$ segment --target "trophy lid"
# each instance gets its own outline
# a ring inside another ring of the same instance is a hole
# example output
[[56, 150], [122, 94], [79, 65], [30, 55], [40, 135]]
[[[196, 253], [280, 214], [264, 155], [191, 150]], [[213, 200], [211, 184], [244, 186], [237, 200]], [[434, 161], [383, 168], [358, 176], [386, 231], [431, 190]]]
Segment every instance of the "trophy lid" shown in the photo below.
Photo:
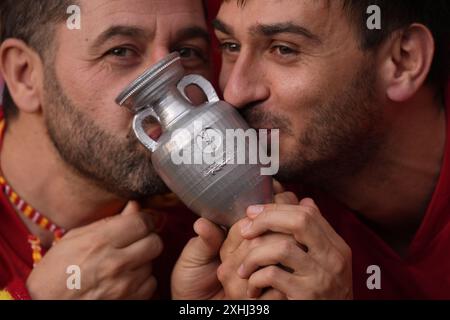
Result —
[[134, 114], [138, 112], [150, 104], [159, 100], [169, 91], [171, 86], [177, 84], [180, 79], [184, 76], [184, 69], [181, 63], [179, 53], [177, 52], [173, 52], [146, 71], [141, 75], [122, 91], [115, 101], [119, 105], [127, 108]]

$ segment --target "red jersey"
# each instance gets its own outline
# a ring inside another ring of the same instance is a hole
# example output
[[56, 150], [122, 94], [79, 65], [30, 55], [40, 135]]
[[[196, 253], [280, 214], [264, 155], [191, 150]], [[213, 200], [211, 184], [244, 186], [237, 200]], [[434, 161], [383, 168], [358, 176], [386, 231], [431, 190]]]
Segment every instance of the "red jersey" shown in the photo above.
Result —
[[[0, 299], [30, 299], [25, 286], [25, 282], [33, 264], [31, 247], [28, 241], [29, 232], [15, 211], [6, 195], [0, 190]], [[4, 122], [2, 120], [2, 128]]]
[[[32, 269], [33, 263], [31, 246], [28, 240], [30, 233], [18, 215], [4, 192], [0, 191], [0, 299], [30, 299], [25, 284], [28, 276]], [[154, 274], [158, 282], [157, 298], [170, 299], [170, 274], [177, 259], [187, 241], [194, 236], [192, 226], [197, 217], [172, 196], [168, 195], [156, 197], [150, 201], [152, 209], [161, 212], [160, 235], [164, 244], [164, 251], [154, 262]], [[3, 130], [4, 123], [2, 119], [0, 129]]]
[[[314, 198], [323, 214], [334, 228], [343, 238], [352, 249], [353, 257], [353, 283], [355, 299], [450, 299], [450, 153], [450, 82], [446, 94], [447, 136], [444, 158], [439, 179], [423, 220], [412, 241], [405, 256], [400, 256], [352, 212], [338, 203], [319, 195]], [[367, 281], [374, 271], [367, 268], [373, 265], [378, 266], [380, 271], [381, 289], [368, 289]]]

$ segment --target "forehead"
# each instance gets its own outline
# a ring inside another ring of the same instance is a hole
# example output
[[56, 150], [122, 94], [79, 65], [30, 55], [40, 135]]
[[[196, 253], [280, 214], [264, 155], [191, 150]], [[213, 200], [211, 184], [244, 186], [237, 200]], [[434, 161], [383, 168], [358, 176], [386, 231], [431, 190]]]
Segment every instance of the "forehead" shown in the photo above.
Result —
[[[205, 26], [204, 13], [203, 5], [201, 0], [80, 0], [81, 14], [82, 32], [91, 33], [101, 29], [105, 29], [112, 25], [133, 25], [146, 26], [146, 28], [156, 30], [159, 24], [164, 23], [166, 28], [169, 23], [171, 28], [182, 27], [189, 25]], [[162, 29], [157, 32], [165, 31], [171, 31], [166, 29]]]
[[247, 29], [251, 28], [254, 24], [274, 24], [286, 22], [293, 22], [304, 26], [320, 35], [324, 36], [340, 28], [346, 18], [342, 9], [342, 3], [338, 0], [246, 0], [244, 4], [237, 0], [224, 0], [217, 17], [221, 21], [231, 26], [239, 26], [236, 31], [241, 31], [242, 28]]

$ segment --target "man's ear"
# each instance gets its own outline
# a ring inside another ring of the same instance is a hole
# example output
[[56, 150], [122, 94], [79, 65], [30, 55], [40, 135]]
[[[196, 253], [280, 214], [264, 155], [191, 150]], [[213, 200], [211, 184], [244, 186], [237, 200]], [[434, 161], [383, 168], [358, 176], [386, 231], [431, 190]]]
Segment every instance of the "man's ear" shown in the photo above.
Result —
[[38, 53], [21, 40], [17, 39], [7, 39], [1, 43], [0, 50], [0, 71], [8, 88], [10, 94], [18, 109], [25, 112], [31, 113], [40, 111], [41, 105], [42, 91], [43, 83], [42, 85], [43, 74], [42, 62]]
[[425, 82], [429, 74], [432, 65], [435, 49], [435, 44], [433, 36], [428, 28], [421, 24], [412, 24], [406, 29], [396, 32], [390, 39], [382, 52], [383, 56], [382, 58], [381, 77], [383, 80], [388, 98], [396, 102], [402, 102], [411, 98]]

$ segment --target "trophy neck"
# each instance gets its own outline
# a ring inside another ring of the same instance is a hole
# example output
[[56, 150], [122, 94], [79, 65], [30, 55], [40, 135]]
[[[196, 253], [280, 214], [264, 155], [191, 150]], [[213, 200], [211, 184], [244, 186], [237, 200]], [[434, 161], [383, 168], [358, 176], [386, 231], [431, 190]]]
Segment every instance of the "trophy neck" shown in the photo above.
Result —
[[167, 129], [186, 113], [191, 110], [190, 102], [187, 101], [180, 93], [175, 85], [173, 85], [162, 95], [160, 100], [154, 102], [151, 106], [159, 118], [160, 123], [163, 129]]
[[181, 95], [176, 86], [185, 74], [185, 71], [181, 63], [179, 53], [172, 53], [146, 71], [134, 81], [117, 97], [116, 102], [121, 106], [125, 107], [134, 115], [147, 108], [153, 108], [156, 113], [160, 118], [161, 126], [169, 125], [178, 117], [185, 112], [189, 110], [189, 102]]

